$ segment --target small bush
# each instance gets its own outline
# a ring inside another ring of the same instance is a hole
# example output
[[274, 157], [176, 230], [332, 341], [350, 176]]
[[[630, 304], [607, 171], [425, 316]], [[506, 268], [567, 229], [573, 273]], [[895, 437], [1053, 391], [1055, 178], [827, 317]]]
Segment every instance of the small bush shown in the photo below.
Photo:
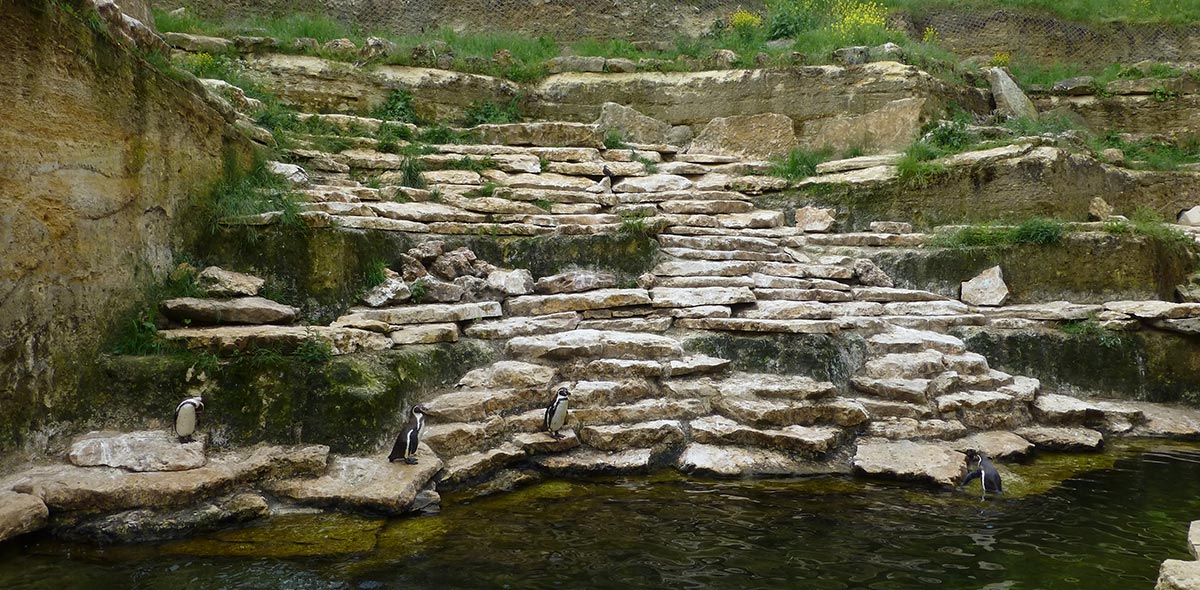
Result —
[[1012, 229], [1011, 240], [1015, 244], [1051, 245], [1060, 243], [1065, 232], [1065, 227], [1063, 223], [1056, 220], [1040, 218], [1035, 218], [1023, 223]]
[[386, 272], [387, 266], [386, 262], [379, 260], [373, 260], [368, 264], [363, 276], [363, 291], [369, 290], [385, 282], [387, 277]]
[[386, 102], [374, 111], [373, 116], [386, 121], [393, 121], [407, 123], [414, 123], [418, 121], [414, 108], [414, 98], [411, 93], [403, 89], [397, 89], [390, 94]]
[[950, 152], [957, 152], [967, 149], [976, 142], [976, 138], [969, 132], [965, 123], [961, 121], [943, 121], [932, 129], [926, 136], [928, 141], [937, 147]]
[[294, 350], [293, 355], [300, 360], [310, 364], [323, 364], [329, 361], [333, 354], [333, 350], [331, 345], [323, 340], [318, 339], [310, 336], [306, 339]]
[[412, 157], [404, 159], [401, 165], [401, 169], [402, 177], [401, 182], [402, 186], [413, 188], [422, 189], [426, 188], [426, 183], [422, 175], [423, 168], [418, 159]]
[[606, 149], [628, 149], [628, 146], [625, 142], [623, 133], [617, 129], [609, 129], [606, 133], [603, 142]]
[[418, 279], [409, 284], [410, 296], [410, 301], [413, 303], [421, 303], [424, 299], [428, 285], [424, 279]]
[[483, 124], [500, 124], [519, 123], [521, 119], [517, 98], [502, 106], [491, 101], [474, 102], [467, 108], [464, 123], [467, 127]]
[[828, 150], [807, 150], [799, 148], [793, 150], [784, 157], [772, 160], [769, 175], [785, 178], [793, 183], [815, 174], [817, 165], [829, 160], [832, 153]]

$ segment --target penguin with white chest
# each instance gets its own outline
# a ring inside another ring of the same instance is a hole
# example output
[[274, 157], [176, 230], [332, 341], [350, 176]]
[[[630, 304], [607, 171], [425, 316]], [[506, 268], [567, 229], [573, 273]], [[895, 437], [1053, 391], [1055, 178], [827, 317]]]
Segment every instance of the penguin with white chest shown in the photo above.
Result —
[[198, 424], [199, 414], [204, 410], [204, 405], [202, 396], [186, 398], [176, 407], [174, 425], [175, 431], [181, 443], [190, 442], [196, 430]]
[[424, 425], [424, 416], [425, 408], [421, 406], [414, 406], [411, 411], [411, 416], [405, 426], [397, 437], [388, 458], [390, 463], [402, 457], [407, 464], [419, 464], [416, 455], [420, 439], [420, 435]]
[[999, 494], [1003, 493], [1002, 483], [1000, 475], [998, 471], [986, 454], [980, 451], [968, 451], [968, 461], [974, 460], [976, 464], [976, 468], [969, 472], [959, 487], [965, 486], [978, 477], [981, 481], [984, 498], [988, 492]]
[[568, 404], [569, 392], [565, 387], [561, 387], [557, 391], [555, 396], [546, 409], [544, 419], [544, 427], [551, 435], [554, 439], [560, 439], [564, 436], [558, 432], [565, 426], [568, 413]]

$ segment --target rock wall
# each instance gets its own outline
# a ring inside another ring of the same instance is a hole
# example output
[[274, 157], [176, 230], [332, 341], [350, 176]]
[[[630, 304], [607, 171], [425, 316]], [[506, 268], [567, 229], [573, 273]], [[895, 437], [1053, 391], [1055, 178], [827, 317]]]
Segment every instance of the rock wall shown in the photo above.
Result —
[[1044, 63], [1071, 63], [1086, 67], [1104, 67], [1115, 62], [1130, 63], [1146, 59], [1165, 61], [1194, 61], [1200, 58], [1200, 26], [1194, 24], [1187, 26], [1118, 23], [1085, 25], [1031, 12], [1004, 10], [969, 12], [947, 10], [932, 12], [917, 19], [904, 19], [910, 36], [919, 39], [926, 28], [931, 27], [937, 31], [940, 45], [963, 57], [975, 55], [990, 56], [1001, 53]]
[[222, 173], [227, 154], [234, 162], [251, 154], [250, 144], [228, 126], [225, 119], [185, 87], [109, 41], [105, 32], [64, 11], [57, 2], [39, 0], [0, 3], [6, 34], [0, 37], [0, 79], [6, 90], [0, 94], [0, 146], [0, 190], [6, 204], [0, 214], [0, 409], [0, 449], [12, 449], [30, 433], [79, 403], [77, 388], [106, 336], [137, 301], [144, 287], [162, 277], [172, 264], [174, 248], [196, 229], [188, 209]]
[[706, 31], [716, 19], [725, 17], [740, 7], [760, 11], [763, 3], [753, 0], [707, 0], [702, 7], [686, 0], [591, 0], [584, 2], [573, 0], [450, 0], [435, 2], [427, 0], [162, 0], [155, 3], [162, 8], [187, 7], [205, 17], [248, 16], [274, 16], [296, 13], [324, 14], [369, 30], [382, 30], [399, 34], [414, 34], [447, 28], [457, 31], [501, 31], [553, 36], [559, 41], [599, 37], [649, 41], [670, 41], [681, 35], [696, 36]]

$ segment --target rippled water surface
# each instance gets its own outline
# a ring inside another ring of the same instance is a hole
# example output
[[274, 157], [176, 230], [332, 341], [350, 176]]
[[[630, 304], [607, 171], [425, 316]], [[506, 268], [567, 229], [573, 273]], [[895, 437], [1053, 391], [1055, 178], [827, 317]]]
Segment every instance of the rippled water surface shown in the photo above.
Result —
[[0, 589], [308, 589], [587, 588], [826, 589], [859, 588], [1113, 589], [1152, 588], [1159, 563], [1165, 558], [1188, 558], [1185, 545], [1187, 522], [1200, 517], [1200, 447], [1175, 445], [1124, 456], [1090, 459], [1101, 468], [1068, 479], [1042, 493], [1031, 493], [1063, 467], [1053, 457], [1007, 470], [1015, 495], [981, 502], [977, 495], [837, 478], [780, 481], [718, 482], [668, 476], [545, 483], [500, 496], [471, 501], [449, 499], [441, 516], [385, 521], [335, 515], [277, 517], [271, 524], [174, 543], [106, 548], [62, 544], [38, 537], [0, 546]]

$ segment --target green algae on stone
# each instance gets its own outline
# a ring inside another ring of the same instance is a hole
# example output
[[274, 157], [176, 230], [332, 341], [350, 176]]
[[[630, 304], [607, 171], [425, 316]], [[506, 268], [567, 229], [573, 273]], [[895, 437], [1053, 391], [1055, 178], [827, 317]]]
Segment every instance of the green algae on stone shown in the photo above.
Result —
[[631, 279], [654, 268], [659, 243], [652, 236], [610, 233], [583, 236], [555, 235], [515, 238], [476, 236], [447, 242], [448, 248], [451, 244], [468, 247], [480, 258], [498, 266], [527, 269], [536, 279], [577, 268], [583, 268], [612, 272], [622, 278]]
[[866, 360], [866, 343], [860, 336], [812, 334], [777, 334], [758, 336], [746, 336], [712, 332], [689, 338], [683, 344], [687, 352], [696, 352], [731, 360], [735, 369], [740, 371], [785, 374], [803, 374], [819, 380], [826, 380], [838, 384], [845, 384]]
[[162, 554], [207, 557], [295, 558], [366, 553], [375, 550], [379, 531], [385, 526], [386, 520], [335, 513], [299, 514], [278, 516], [258, 525], [165, 544], [161, 548]]

